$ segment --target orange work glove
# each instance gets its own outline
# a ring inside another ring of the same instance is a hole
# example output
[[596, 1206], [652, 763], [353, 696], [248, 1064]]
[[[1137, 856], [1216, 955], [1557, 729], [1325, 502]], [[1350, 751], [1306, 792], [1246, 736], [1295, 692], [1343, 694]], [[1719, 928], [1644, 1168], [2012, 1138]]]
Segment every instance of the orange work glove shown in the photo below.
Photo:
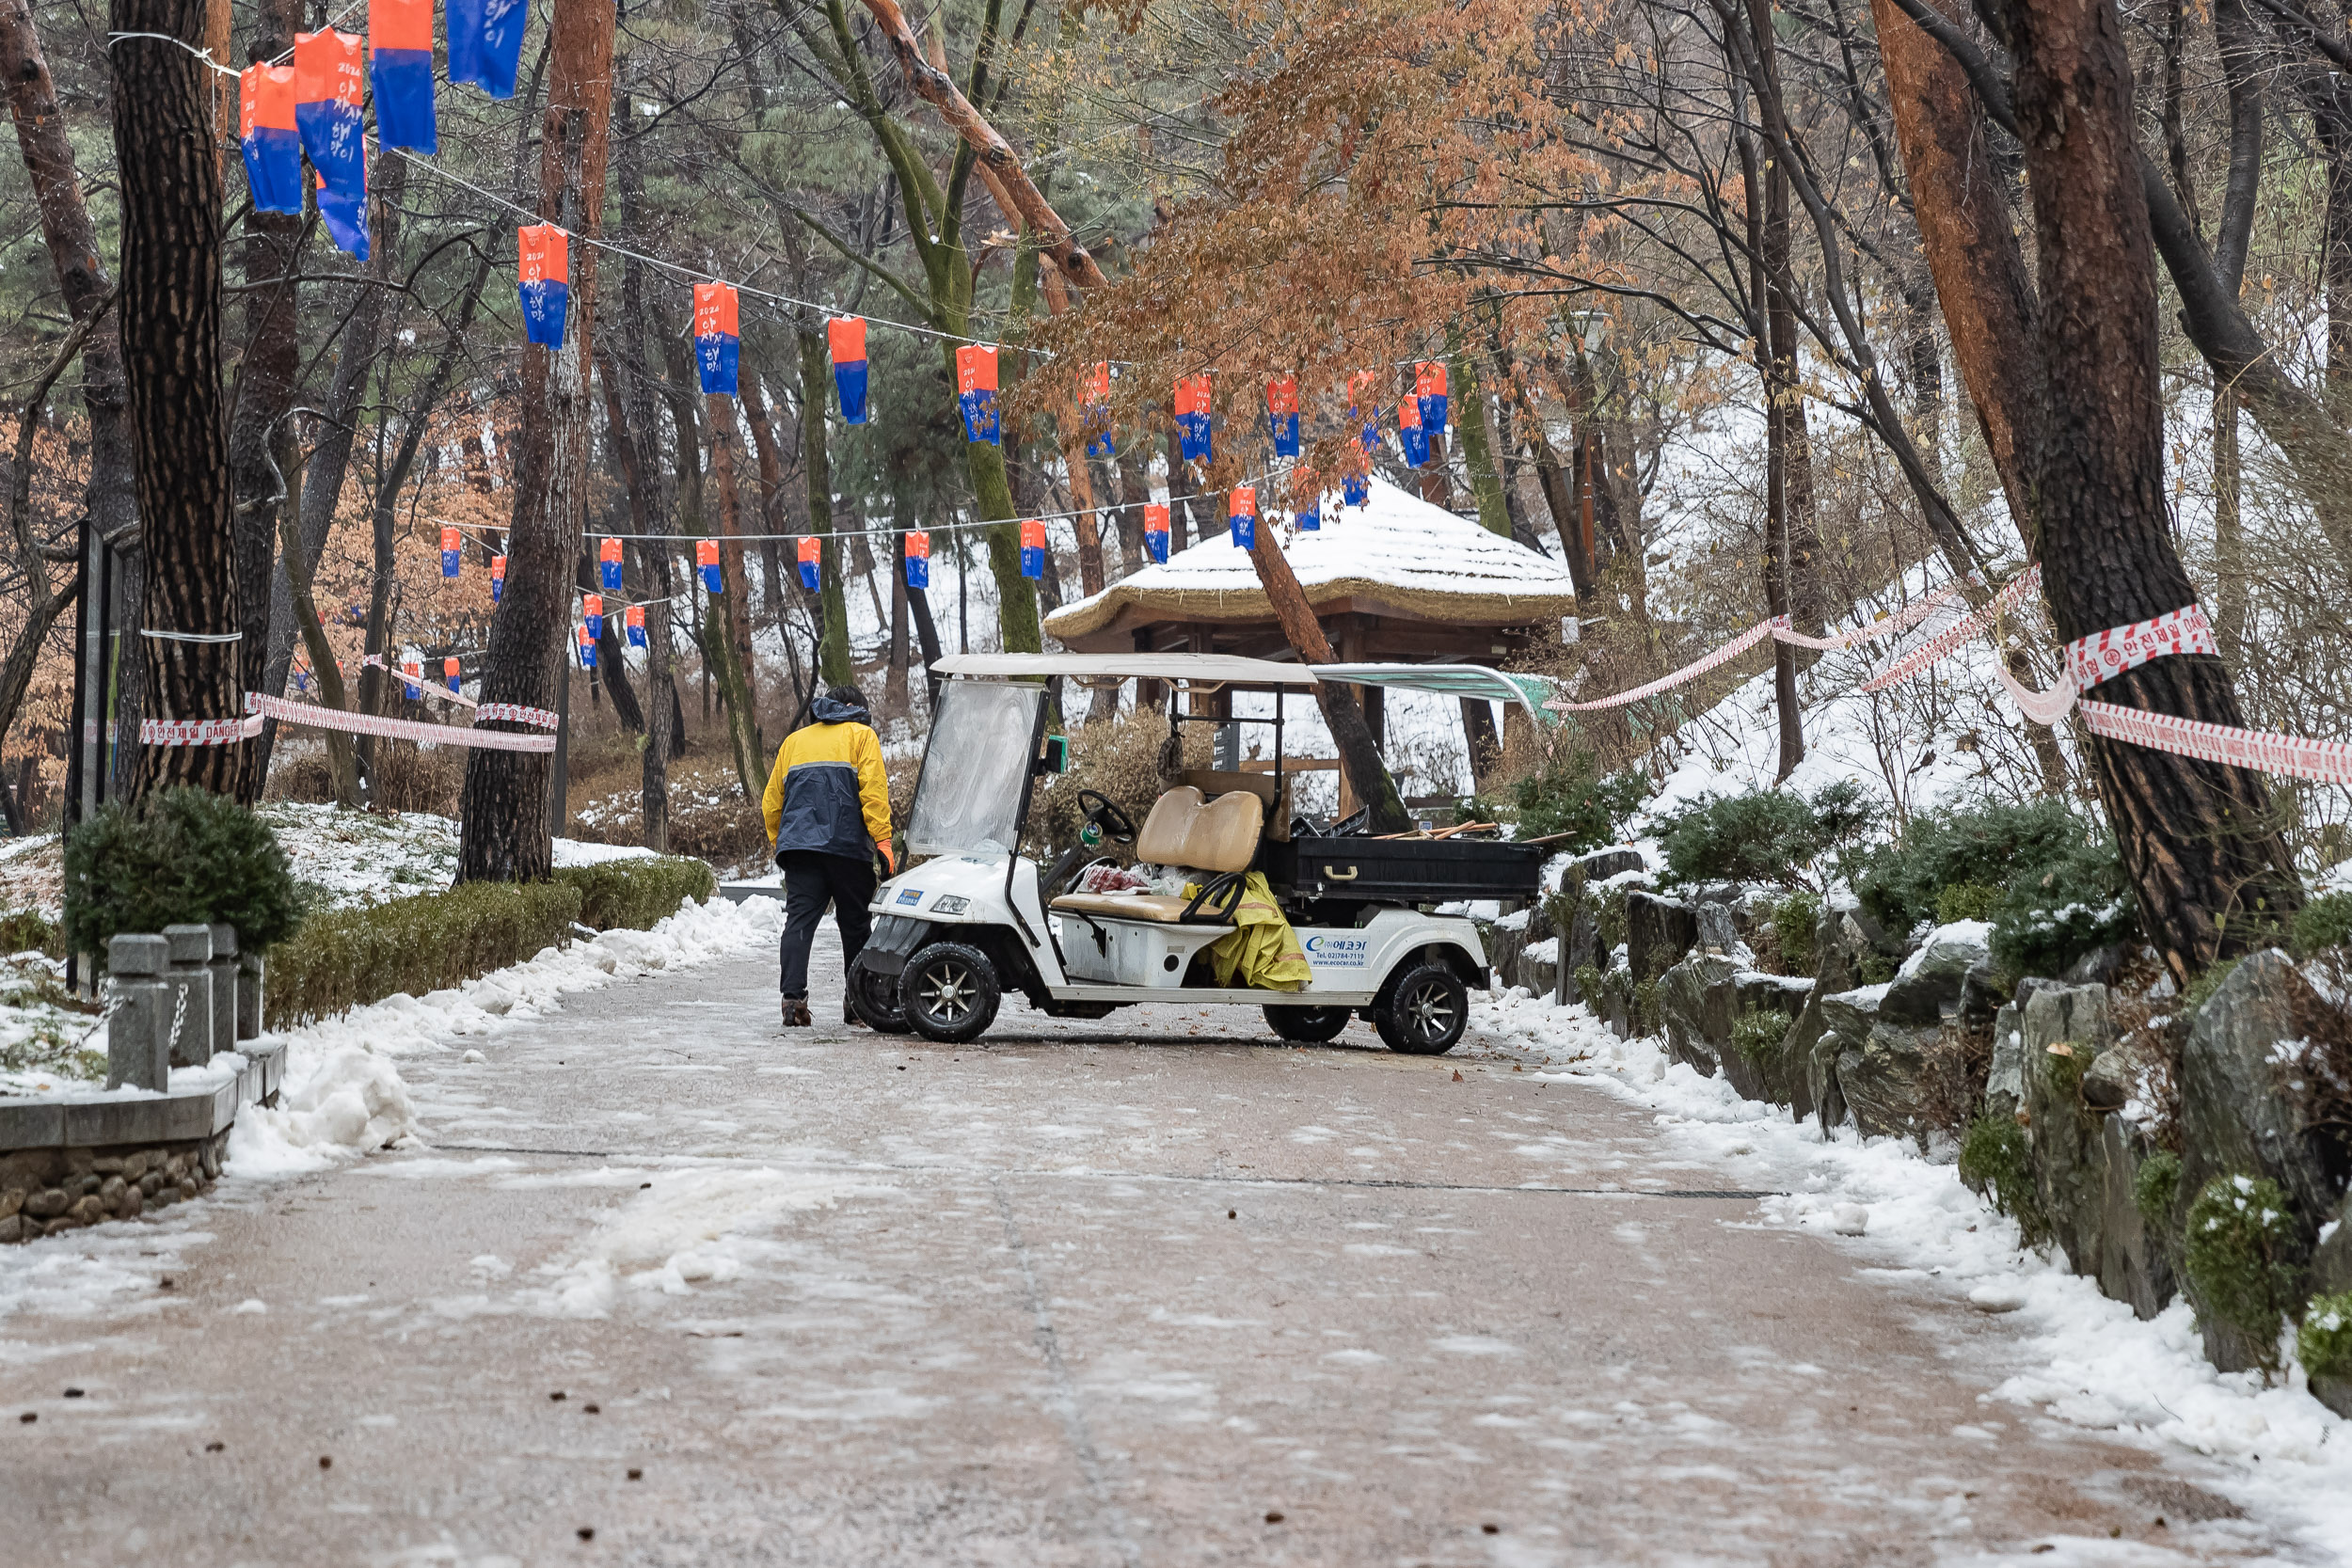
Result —
[[896, 876], [896, 863], [890, 840], [882, 840], [877, 843], [877, 850], [883, 861], [890, 876]]

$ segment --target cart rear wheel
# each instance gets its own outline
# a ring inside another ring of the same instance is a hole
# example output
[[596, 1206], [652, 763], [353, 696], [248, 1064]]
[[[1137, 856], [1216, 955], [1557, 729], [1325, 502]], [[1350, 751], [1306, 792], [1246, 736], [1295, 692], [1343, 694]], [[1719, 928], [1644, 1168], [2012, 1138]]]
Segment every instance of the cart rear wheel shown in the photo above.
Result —
[[870, 1027], [882, 1034], [905, 1035], [912, 1027], [898, 1001], [898, 977], [879, 974], [860, 964], [850, 970], [847, 990], [849, 1005]]
[[1351, 1009], [1344, 1007], [1312, 1007], [1266, 1006], [1262, 1009], [1269, 1025], [1281, 1039], [1303, 1043], [1327, 1043], [1343, 1032], [1351, 1017]]
[[934, 1042], [959, 1044], [977, 1038], [994, 1021], [1002, 990], [993, 962], [980, 949], [960, 942], [942, 942], [921, 948], [910, 958], [900, 978], [898, 1002], [908, 1024], [920, 1036]]
[[1409, 965], [1391, 978], [1374, 1010], [1374, 1022], [1384, 1042], [1395, 1053], [1417, 1054], [1442, 1054], [1457, 1042], [1467, 1023], [1468, 989], [1452, 968], [1441, 960], [1423, 960]]

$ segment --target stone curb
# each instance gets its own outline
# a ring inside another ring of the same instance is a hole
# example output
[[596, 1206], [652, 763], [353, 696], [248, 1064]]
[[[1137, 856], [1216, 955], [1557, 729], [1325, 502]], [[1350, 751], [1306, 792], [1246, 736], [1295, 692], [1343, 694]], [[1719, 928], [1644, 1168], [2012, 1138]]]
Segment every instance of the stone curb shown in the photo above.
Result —
[[246, 1065], [234, 1080], [206, 1091], [134, 1099], [0, 1100], [0, 1154], [24, 1149], [166, 1144], [214, 1137], [232, 1125], [240, 1104], [274, 1102], [282, 1080], [285, 1047], [283, 1041], [265, 1044], [246, 1041]]

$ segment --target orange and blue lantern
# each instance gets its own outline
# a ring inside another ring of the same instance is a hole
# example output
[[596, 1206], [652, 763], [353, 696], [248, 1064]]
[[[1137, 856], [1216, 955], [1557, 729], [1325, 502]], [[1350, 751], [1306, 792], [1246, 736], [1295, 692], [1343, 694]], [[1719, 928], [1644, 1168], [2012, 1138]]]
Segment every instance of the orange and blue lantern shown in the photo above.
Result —
[[1041, 579], [1043, 575], [1046, 557], [1047, 541], [1045, 526], [1041, 520], [1030, 519], [1020, 523], [1020, 566], [1022, 577], [1032, 579]]
[[502, 590], [507, 560], [505, 554], [493, 555], [491, 565], [491, 589], [494, 605], [502, 601]]
[[1441, 433], [1448, 427], [1449, 409], [1447, 367], [1441, 360], [1418, 363], [1415, 368], [1415, 395], [1421, 424], [1426, 436]]
[[403, 682], [406, 699], [413, 701], [421, 699], [421, 661], [414, 659], [403, 661], [402, 670], [405, 676], [412, 677]]
[[739, 340], [738, 290], [723, 282], [697, 283], [692, 287], [693, 336], [701, 389], [705, 394], [737, 395], [739, 384]]
[[1170, 508], [1166, 503], [1147, 503], [1144, 509], [1144, 537], [1147, 552], [1154, 562], [1165, 563], [1169, 557]]
[[462, 681], [460, 657], [453, 656], [443, 658], [443, 673], [447, 688], [453, 694], [460, 691]]
[[603, 601], [600, 594], [590, 594], [583, 596], [583, 616], [588, 636], [592, 639], [600, 638], [603, 627]]
[[1277, 457], [1296, 458], [1300, 452], [1296, 386], [1295, 376], [1280, 376], [1269, 381], [1265, 389], [1269, 426]]
[[1343, 494], [1345, 504], [1360, 507], [1368, 505], [1370, 497], [1368, 474], [1352, 473], [1343, 477]]
[[577, 628], [577, 641], [581, 669], [595, 671], [597, 666], [597, 650], [596, 638], [584, 625]]
[[514, 97], [518, 57], [528, 14], [526, 0], [447, 0], [448, 77], [453, 84], [473, 84], [499, 100]]
[[1398, 406], [1399, 437], [1405, 463], [1407, 467], [1417, 469], [1428, 465], [1430, 458], [1429, 432], [1422, 422], [1418, 400], [1414, 398], [1400, 399]]
[[930, 582], [930, 546], [928, 531], [908, 531], [905, 536], [905, 571], [907, 586], [912, 590], [928, 590]]
[[429, 154], [437, 150], [434, 91], [434, 31], [432, 0], [369, 0], [370, 68], [378, 137], [384, 146], [405, 148]]
[[813, 593], [818, 591], [821, 583], [822, 544], [818, 536], [803, 535], [799, 538], [797, 546], [797, 559], [800, 579], [804, 588]]
[[1213, 382], [1209, 372], [1200, 373], [1178, 378], [1174, 389], [1175, 414], [1180, 433], [1182, 456], [1188, 461], [1211, 462], [1213, 455], [1212, 411]]
[[568, 245], [566, 232], [554, 225], [539, 224], [518, 228], [518, 262], [519, 296], [529, 343], [558, 350], [564, 343], [568, 300]]
[[1236, 486], [1231, 492], [1229, 501], [1229, 524], [1232, 539], [1235, 546], [1244, 549], [1254, 549], [1256, 538], [1257, 508], [1254, 486]]
[[995, 345], [968, 344], [958, 348], [956, 355], [959, 403], [962, 415], [967, 441], [1000, 445], [1000, 422], [997, 405], [998, 375], [998, 351]]
[[314, 33], [297, 33], [294, 45], [295, 120], [303, 148], [318, 175], [320, 214], [337, 246], [360, 261], [369, 259], [369, 240], [366, 213], [366, 163], [362, 116], [361, 38], [328, 27]]
[[827, 325], [828, 343], [843, 420], [850, 425], [862, 425], [867, 422], [867, 363], [866, 348], [866, 321], [855, 315], [829, 319]]
[[1107, 362], [1097, 362], [1077, 377], [1083, 428], [1086, 434], [1085, 452], [1088, 457], [1110, 457], [1116, 454], [1108, 406], [1112, 370]]
[[439, 540], [442, 576], [444, 579], [453, 579], [459, 576], [462, 548], [462, 539], [459, 530], [453, 526], [444, 525], [440, 530]]
[[714, 596], [722, 594], [723, 591], [723, 581], [721, 569], [719, 548], [716, 541], [705, 539], [697, 542], [696, 552], [698, 568], [707, 593]]
[[629, 647], [647, 647], [644, 607], [631, 604], [624, 610], [624, 618], [627, 642]]
[[253, 203], [256, 211], [299, 215], [303, 211], [300, 137], [296, 125], [294, 69], [256, 63], [240, 73], [240, 143]]
[[1320, 531], [1320, 508], [1321, 489], [1318, 478], [1312, 471], [1303, 466], [1293, 472], [1291, 489], [1294, 505], [1294, 527], [1298, 531]]
[[599, 548], [600, 585], [605, 592], [619, 593], [623, 588], [623, 541], [616, 537], [607, 537], [600, 542]]

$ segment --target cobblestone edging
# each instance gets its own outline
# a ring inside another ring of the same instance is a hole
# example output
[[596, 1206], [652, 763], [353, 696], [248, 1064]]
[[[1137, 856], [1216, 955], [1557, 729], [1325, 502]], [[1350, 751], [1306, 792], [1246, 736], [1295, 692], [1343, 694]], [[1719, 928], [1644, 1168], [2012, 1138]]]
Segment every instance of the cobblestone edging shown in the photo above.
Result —
[[248, 1046], [243, 1069], [235, 1075], [203, 1090], [133, 1098], [43, 1100], [0, 1099], [0, 1243], [26, 1241], [103, 1221], [135, 1216], [206, 1192], [220, 1174], [230, 1127], [243, 1103], [275, 1103], [282, 1072], [284, 1045]]

